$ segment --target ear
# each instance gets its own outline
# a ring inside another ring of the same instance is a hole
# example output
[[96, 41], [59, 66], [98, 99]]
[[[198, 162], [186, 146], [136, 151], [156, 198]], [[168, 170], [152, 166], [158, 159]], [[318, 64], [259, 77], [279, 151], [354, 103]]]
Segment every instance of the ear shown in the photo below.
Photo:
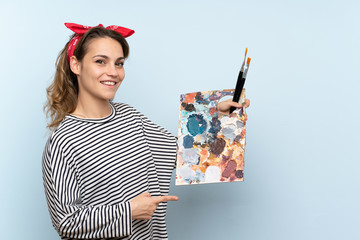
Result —
[[70, 59], [70, 68], [72, 72], [76, 75], [79, 75], [80, 73], [80, 63], [75, 56], [72, 56]]

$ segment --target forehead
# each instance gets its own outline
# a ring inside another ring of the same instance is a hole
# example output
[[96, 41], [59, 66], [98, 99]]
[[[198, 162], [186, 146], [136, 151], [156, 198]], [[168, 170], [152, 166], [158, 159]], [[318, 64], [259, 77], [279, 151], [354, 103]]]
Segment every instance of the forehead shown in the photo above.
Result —
[[124, 56], [123, 51], [121, 44], [117, 41], [113, 39], [108, 37], [103, 37], [105, 38], [98, 38], [91, 40], [89, 44], [88, 44], [86, 56], [87, 55], [93, 56], [98, 55], [105, 55], [109, 57], [116, 57], [114, 58], [122, 57]]

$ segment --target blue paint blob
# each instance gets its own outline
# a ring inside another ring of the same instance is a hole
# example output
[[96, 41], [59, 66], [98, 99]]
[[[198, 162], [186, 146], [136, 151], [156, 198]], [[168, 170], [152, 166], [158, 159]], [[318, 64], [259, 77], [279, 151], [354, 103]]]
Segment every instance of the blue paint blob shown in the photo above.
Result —
[[194, 139], [191, 135], [186, 135], [183, 139], [183, 144], [184, 148], [191, 148], [193, 147]]
[[236, 142], [240, 142], [241, 138], [241, 135], [237, 135], [234, 140]]
[[218, 117], [213, 117], [211, 123], [210, 121], [211, 127], [209, 130], [209, 133], [213, 133], [215, 136], [221, 129], [221, 123], [218, 119]]
[[243, 178], [243, 171], [241, 170], [236, 170], [235, 175], [237, 178]]
[[241, 121], [236, 121], [237, 128], [241, 128], [244, 127], [244, 123]]
[[194, 136], [195, 136], [202, 133], [206, 130], [207, 124], [207, 123], [204, 119], [203, 115], [199, 114], [193, 114], [189, 116], [187, 124], [187, 128], [190, 134]]

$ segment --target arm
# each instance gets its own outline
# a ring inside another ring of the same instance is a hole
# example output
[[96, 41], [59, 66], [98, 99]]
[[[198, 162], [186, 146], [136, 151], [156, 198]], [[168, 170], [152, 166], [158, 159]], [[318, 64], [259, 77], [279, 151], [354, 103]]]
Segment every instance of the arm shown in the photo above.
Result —
[[134, 109], [135, 114], [141, 119], [144, 134], [149, 146], [156, 164], [158, 171], [163, 171], [167, 172], [170, 168], [171, 173], [176, 166], [177, 142], [177, 138], [165, 129], [161, 127], [154, 123], [141, 113]]
[[114, 205], [109, 205], [89, 206], [83, 205], [79, 188], [76, 174], [59, 147], [53, 146], [51, 140], [49, 139], [44, 150], [42, 162], [43, 166], [43, 179], [47, 201], [53, 225], [61, 237], [80, 238], [103, 238], [122, 237], [129, 236], [132, 230], [131, 221], [131, 209], [130, 202], [125, 202]]

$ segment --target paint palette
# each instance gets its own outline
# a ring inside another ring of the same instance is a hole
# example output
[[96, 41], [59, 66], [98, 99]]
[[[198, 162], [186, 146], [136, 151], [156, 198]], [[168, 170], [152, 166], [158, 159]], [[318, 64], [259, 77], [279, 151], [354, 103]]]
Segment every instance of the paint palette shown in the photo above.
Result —
[[[220, 99], [226, 96], [232, 96], [235, 90], [224, 90], [220, 91], [210, 91], [181, 94], [180, 99], [180, 115], [178, 137], [177, 168], [176, 171], [176, 185], [183, 185], [209, 183], [225, 182], [244, 181], [244, 153], [246, 141], [245, 135], [246, 133], [245, 125], [244, 108], [239, 108], [229, 115], [222, 114], [217, 111], [217, 105]], [[240, 98], [240, 102], [244, 102], [244, 89]]]

